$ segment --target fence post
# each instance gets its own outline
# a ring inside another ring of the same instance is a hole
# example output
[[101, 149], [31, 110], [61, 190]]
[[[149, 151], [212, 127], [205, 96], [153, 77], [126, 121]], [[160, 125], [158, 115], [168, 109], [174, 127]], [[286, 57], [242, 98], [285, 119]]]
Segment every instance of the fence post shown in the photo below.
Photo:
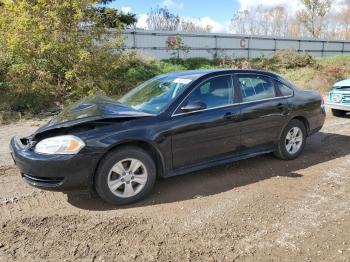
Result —
[[322, 52], [321, 56], [324, 57], [324, 53], [325, 41], [322, 41]]
[[250, 58], [250, 42], [252, 38], [253, 37], [249, 37], [248, 39], [247, 37], [248, 41], [247, 47], [248, 53], [248, 61]]
[[218, 38], [217, 40], [218, 36], [216, 35], [214, 35], [215, 42], [215, 46], [214, 59], [217, 59], [218, 57]]
[[[180, 57], [180, 47], [178, 43], [177, 44], [177, 58], [179, 61]], [[178, 37], [182, 37], [178, 34], [176, 35], [176, 39], [178, 39]], [[182, 40], [181, 41], [182, 43]]]
[[137, 47], [136, 40], [136, 36], [137, 32], [135, 31], [130, 32], [132, 33], [133, 37], [133, 49], [136, 49]]

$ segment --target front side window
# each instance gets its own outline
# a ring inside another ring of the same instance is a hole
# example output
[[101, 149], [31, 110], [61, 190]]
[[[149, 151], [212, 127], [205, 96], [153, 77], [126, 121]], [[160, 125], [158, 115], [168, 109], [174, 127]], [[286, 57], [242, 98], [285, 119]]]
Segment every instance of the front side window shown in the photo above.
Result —
[[259, 75], [249, 74], [240, 74], [238, 75], [237, 75], [240, 87], [243, 102], [248, 102], [262, 100], [276, 97], [275, 89], [272, 80], [268, 77], [263, 76]]
[[184, 104], [186, 105], [196, 103], [200, 103], [204, 105], [206, 109], [208, 109], [228, 105], [233, 103], [233, 99], [234, 95], [232, 78], [229, 74], [224, 76], [220, 76], [214, 77], [206, 81], [194, 89], [190, 95], [189, 95]]
[[119, 100], [120, 102], [129, 106], [136, 110], [148, 113], [158, 114], [165, 110], [187, 87], [191, 83], [196, 79], [200, 77], [197, 73], [192, 75], [182, 75], [184, 76], [176, 75], [165, 75], [154, 78], [148, 81], [133, 89]]

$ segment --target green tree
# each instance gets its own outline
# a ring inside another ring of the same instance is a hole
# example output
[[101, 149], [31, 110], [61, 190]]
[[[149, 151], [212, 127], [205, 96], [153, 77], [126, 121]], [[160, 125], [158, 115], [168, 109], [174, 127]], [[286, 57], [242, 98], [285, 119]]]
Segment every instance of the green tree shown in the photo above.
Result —
[[317, 38], [320, 37], [324, 28], [324, 20], [326, 16], [330, 10], [332, 4], [331, 0], [300, 0], [304, 7], [304, 9], [299, 11], [297, 14], [298, 19], [308, 32], [310, 33], [311, 37]]
[[191, 48], [186, 45], [185, 45], [181, 36], [177, 35], [178, 36], [170, 37], [166, 40], [167, 47], [169, 52], [170, 50], [171, 54], [171, 55], [173, 59], [180, 59], [180, 53], [183, 52], [184, 59], [185, 57], [186, 59], [186, 55], [189, 53], [190, 49]]
[[94, 7], [87, 10], [87, 15], [92, 15], [92, 17], [96, 16], [96, 14], [99, 18], [99, 22], [104, 26], [110, 28], [116, 28], [121, 27], [125, 29], [134, 27], [137, 21], [137, 19], [136, 14], [128, 13], [127, 14], [120, 11], [114, 8], [110, 8], [102, 6], [96, 6], [98, 7]]
[[[116, 38], [106, 38], [109, 24], [104, 21], [105, 17], [101, 17], [100, 12], [94, 12], [97, 3], [110, 1], [76, 0], [1, 0], [0, 10], [0, 107], [4, 108], [5, 101], [10, 110], [38, 112], [52, 105], [53, 101], [60, 103], [65, 102], [98, 89], [108, 92], [113, 86], [114, 71], [119, 67], [123, 58], [120, 54], [121, 38], [119, 33], [115, 34]], [[115, 17], [116, 29], [122, 28], [120, 21]]]

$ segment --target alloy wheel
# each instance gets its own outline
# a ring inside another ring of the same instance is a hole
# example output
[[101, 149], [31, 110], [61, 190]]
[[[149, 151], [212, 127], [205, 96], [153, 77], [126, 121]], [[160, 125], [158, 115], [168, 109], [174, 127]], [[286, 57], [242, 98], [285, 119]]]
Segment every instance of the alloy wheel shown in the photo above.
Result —
[[285, 142], [285, 146], [288, 153], [292, 155], [296, 154], [300, 149], [302, 147], [303, 141], [303, 135], [302, 130], [298, 127], [292, 127], [288, 132], [286, 136]]
[[118, 162], [113, 166], [109, 172], [107, 179], [108, 186], [111, 192], [118, 197], [123, 198], [129, 198], [134, 196], [138, 194], [144, 187], [146, 185], [148, 176], [146, 167], [141, 161], [133, 158], [125, 159]]

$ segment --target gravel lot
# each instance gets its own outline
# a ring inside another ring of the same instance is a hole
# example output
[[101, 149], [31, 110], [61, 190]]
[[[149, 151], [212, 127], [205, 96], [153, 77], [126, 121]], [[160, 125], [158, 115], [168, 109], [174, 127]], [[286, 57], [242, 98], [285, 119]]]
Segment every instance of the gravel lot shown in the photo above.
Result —
[[159, 181], [152, 195], [140, 203], [123, 207], [113, 207], [83, 193], [68, 195], [34, 189], [22, 182], [17, 169], [13, 165], [8, 152], [8, 144], [11, 136], [29, 134], [42, 123], [35, 121], [27, 121], [0, 127], [0, 261], [55, 261], [59, 260], [108, 261], [120, 260], [124, 261], [215, 261], [350, 261], [350, 118], [334, 118], [328, 113], [326, 123], [321, 132], [309, 139], [304, 154], [297, 160], [286, 162], [267, 155], [192, 174]]

